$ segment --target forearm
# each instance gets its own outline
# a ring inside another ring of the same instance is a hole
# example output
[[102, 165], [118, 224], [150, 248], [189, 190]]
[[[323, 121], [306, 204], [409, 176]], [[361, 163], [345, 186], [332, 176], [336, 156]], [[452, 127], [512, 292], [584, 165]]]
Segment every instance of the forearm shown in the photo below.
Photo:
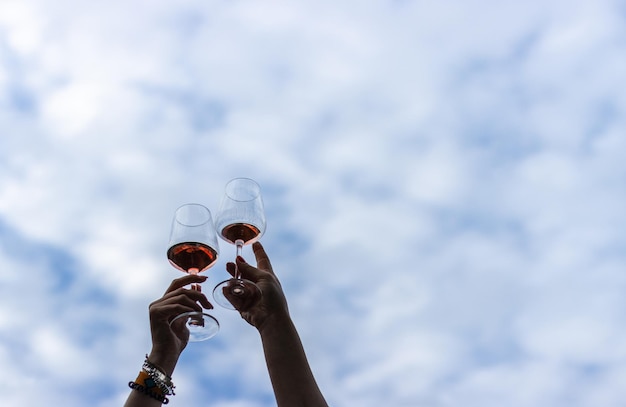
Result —
[[316, 382], [307, 360], [305, 352], [296, 329], [291, 319], [287, 317], [268, 321], [260, 332], [265, 356], [270, 377], [274, 391], [278, 407], [327, 407], [327, 404]]

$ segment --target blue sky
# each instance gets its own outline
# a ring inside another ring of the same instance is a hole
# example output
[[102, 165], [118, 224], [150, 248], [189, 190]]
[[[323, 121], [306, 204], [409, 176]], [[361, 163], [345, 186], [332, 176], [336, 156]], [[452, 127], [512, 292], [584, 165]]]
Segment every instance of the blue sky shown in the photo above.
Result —
[[[626, 255], [626, 166], [625, 11], [622, 1], [328, 1], [74, 1], [0, 0], [0, 365], [7, 374], [0, 385], [3, 405], [25, 407], [49, 404], [71, 407], [121, 405], [150, 345], [146, 307], [180, 274], [165, 259], [171, 215], [182, 202], [201, 202], [215, 212], [226, 181], [239, 175], [255, 178], [263, 188], [269, 226], [262, 240], [284, 285], [292, 312], [320, 386], [332, 406], [457, 407], [620, 406], [626, 398]], [[214, 310], [223, 328], [214, 340], [188, 346], [174, 375], [177, 391], [171, 406], [264, 407], [274, 404], [257, 333], [230, 310]], [[226, 277], [224, 266], [235, 250], [223, 243], [218, 264], [210, 270], [205, 292]]]

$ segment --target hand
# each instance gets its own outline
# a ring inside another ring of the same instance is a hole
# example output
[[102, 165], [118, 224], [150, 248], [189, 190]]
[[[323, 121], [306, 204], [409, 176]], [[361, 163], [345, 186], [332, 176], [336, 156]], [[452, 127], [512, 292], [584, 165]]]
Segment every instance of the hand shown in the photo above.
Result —
[[[224, 294], [226, 297], [235, 307], [246, 321], [257, 328], [260, 332], [270, 318], [278, 318], [289, 317], [287, 302], [278, 279], [274, 273], [269, 259], [261, 243], [255, 242], [252, 247], [256, 258], [257, 267], [250, 265], [241, 257], [236, 258], [236, 263], [242, 278], [254, 282], [259, 288], [262, 294], [260, 299], [254, 298], [244, 298], [234, 297], [225, 287]], [[231, 275], [235, 276], [235, 263], [227, 263], [226, 269]]]
[[161, 298], [151, 303], [149, 307], [150, 320], [153, 348], [149, 357], [150, 361], [163, 369], [171, 375], [179, 356], [187, 345], [189, 337], [189, 332], [185, 325], [184, 319], [170, 326], [170, 322], [181, 313], [195, 311], [202, 311], [203, 307], [211, 310], [213, 307], [206, 297], [198, 290], [182, 288], [193, 283], [200, 283], [206, 280], [208, 276], [194, 275], [187, 275], [174, 280]]

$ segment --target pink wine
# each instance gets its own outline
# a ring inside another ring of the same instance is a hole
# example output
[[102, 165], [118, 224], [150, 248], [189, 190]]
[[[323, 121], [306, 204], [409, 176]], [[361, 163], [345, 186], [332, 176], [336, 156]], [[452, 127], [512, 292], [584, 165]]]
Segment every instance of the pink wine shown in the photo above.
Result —
[[203, 243], [195, 242], [184, 242], [173, 245], [167, 252], [167, 256], [171, 264], [175, 267], [184, 272], [188, 272], [192, 269], [197, 269], [197, 272], [203, 271], [214, 263], [217, 259], [217, 254], [216, 250]]
[[231, 224], [224, 227], [221, 232], [222, 236], [230, 243], [235, 244], [236, 240], [242, 240], [245, 244], [254, 239], [260, 234], [260, 230], [255, 226], [250, 224], [242, 223], [234, 223], [236, 224]]

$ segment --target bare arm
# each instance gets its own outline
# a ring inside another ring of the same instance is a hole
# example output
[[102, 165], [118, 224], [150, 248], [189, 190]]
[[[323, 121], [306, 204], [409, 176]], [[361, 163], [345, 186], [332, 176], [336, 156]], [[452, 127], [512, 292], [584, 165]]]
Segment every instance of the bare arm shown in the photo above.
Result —
[[[237, 264], [243, 277], [254, 281], [260, 288], [262, 292], [262, 297], [260, 301], [254, 304], [236, 303], [234, 299], [231, 300], [240, 312], [243, 318], [259, 331], [261, 338], [268, 370], [274, 391], [278, 407], [324, 407], [328, 406], [317, 384], [309, 365], [302, 343], [289, 313], [286, 300], [279, 281], [273, 271], [268, 257], [262, 245], [258, 242], [253, 244], [253, 248], [257, 263], [257, 267], [248, 264], [241, 258], [237, 258]], [[233, 275], [235, 265], [231, 262], [227, 266], [228, 271]]]
[[[206, 276], [188, 275], [173, 281], [162, 297], [150, 304], [149, 310], [152, 341], [152, 350], [148, 356], [148, 360], [168, 376], [172, 375], [180, 355], [188, 343], [189, 333], [183, 323], [170, 325], [170, 321], [181, 313], [191, 311], [201, 311], [203, 306], [208, 309], [213, 308], [204, 295], [198, 291], [182, 288], [190, 283], [200, 283], [206, 280]], [[161, 407], [162, 402], [139, 391], [131, 391], [124, 407]]]
[[283, 319], [277, 318], [268, 320], [260, 332], [265, 356], [269, 373], [279, 407], [287, 406], [296, 407], [327, 407], [327, 404], [316, 382], [306, 357], [301, 341], [291, 318]]

